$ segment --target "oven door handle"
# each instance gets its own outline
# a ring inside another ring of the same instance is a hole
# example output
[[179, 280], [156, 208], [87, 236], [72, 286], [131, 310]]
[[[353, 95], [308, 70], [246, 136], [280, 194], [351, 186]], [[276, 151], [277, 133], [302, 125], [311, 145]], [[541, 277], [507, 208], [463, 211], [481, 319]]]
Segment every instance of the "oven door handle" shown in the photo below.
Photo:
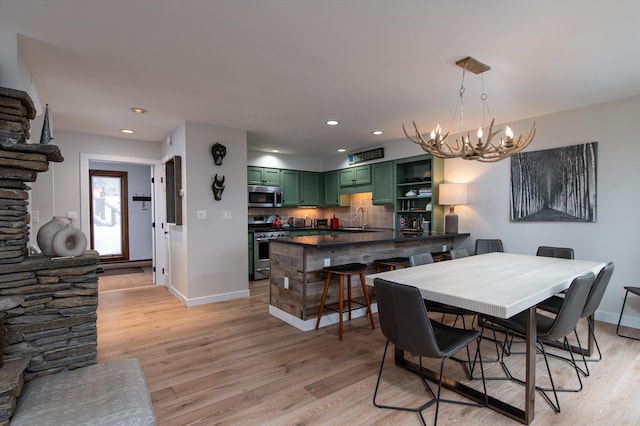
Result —
[[257, 268], [256, 267], [255, 272], [269, 272], [270, 270], [270, 268], [266, 267], [268, 268]]

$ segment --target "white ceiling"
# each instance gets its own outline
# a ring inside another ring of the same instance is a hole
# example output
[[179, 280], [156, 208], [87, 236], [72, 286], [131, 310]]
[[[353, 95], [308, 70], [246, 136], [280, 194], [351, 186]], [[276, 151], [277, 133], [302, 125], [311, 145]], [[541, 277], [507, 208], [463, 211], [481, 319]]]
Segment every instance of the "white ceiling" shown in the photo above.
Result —
[[[482, 75], [492, 115], [501, 123], [640, 94], [640, 2], [636, 0], [521, 1], [297, 0], [0, 0], [0, 29], [19, 34], [19, 46], [44, 103], [51, 104], [55, 129], [118, 137], [120, 128], [136, 129], [132, 139], [162, 141], [185, 120], [248, 130], [249, 149], [264, 150], [278, 149], [285, 154], [331, 155], [341, 146], [352, 152], [376, 146], [382, 141], [403, 138], [402, 123], [417, 122], [422, 131], [429, 131], [438, 121], [446, 130], [452, 121], [462, 74], [454, 61], [470, 55], [493, 68]], [[477, 127], [481, 122], [480, 77], [467, 72], [465, 83], [465, 129]], [[127, 111], [131, 107], [145, 107], [150, 113], [140, 116]], [[342, 121], [335, 129], [324, 124], [328, 118]], [[383, 137], [369, 134], [375, 128], [385, 131]]]

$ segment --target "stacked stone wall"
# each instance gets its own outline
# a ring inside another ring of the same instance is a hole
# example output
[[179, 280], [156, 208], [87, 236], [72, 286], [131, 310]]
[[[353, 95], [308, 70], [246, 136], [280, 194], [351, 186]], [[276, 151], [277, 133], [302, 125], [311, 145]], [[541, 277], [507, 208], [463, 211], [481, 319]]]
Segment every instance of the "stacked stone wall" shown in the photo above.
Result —
[[29, 362], [24, 375], [26, 381], [66, 369], [72, 369], [96, 363], [97, 359], [97, 343], [96, 312], [98, 304], [98, 281], [96, 270], [99, 254], [94, 251], [87, 251], [83, 256], [63, 259], [54, 259], [44, 256], [30, 256], [21, 264], [0, 265], [0, 310], [6, 312], [5, 325], [4, 360], [28, 357]]

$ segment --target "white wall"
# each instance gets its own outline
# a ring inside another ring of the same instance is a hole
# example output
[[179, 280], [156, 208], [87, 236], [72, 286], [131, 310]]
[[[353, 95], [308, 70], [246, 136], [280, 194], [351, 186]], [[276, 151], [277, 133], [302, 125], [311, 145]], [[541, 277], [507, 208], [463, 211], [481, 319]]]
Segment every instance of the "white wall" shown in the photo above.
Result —
[[151, 177], [151, 166], [121, 163], [111, 163], [105, 162], [89, 161], [89, 170], [99, 170], [122, 171], [127, 172], [127, 195], [129, 250], [129, 257], [130, 261], [151, 259], [153, 255], [152, 234], [152, 202], [144, 202], [145, 207], [143, 210], [143, 202], [133, 201], [134, 196], [152, 196]]
[[39, 211], [40, 223], [32, 223], [31, 230], [31, 241], [35, 241], [35, 237], [39, 228], [54, 216], [67, 216], [67, 212], [79, 212], [80, 221], [73, 224], [86, 231], [89, 225], [83, 217], [88, 218], [88, 206], [81, 206], [81, 181], [88, 185], [88, 176], [84, 176], [81, 172], [81, 154], [91, 154], [97, 157], [101, 156], [126, 158], [134, 162], [137, 158], [144, 159], [160, 159], [160, 143], [129, 140], [76, 133], [58, 131], [54, 133], [55, 138], [52, 143], [58, 146], [64, 158], [62, 163], [50, 163], [49, 171], [39, 174], [36, 182], [32, 184], [31, 199], [31, 211]]
[[[518, 223], [509, 221], [510, 160], [493, 163], [481, 163], [458, 159], [445, 161], [445, 181], [468, 183], [468, 205], [456, 207], [462, 232], [470, 232], [473, 238], [468, 244], [471, 251], [476, 238], [502, 238], [506, 251], [533, 255], [539, 245], [574, 247], [576, 258], [590, 260], [615, 262], [615, 272], [596, 316], [600, 320], [613, 323], [617, 322], [624, 294], [623, 285], [639, 285], [635, 263], [637, 259], [636, 247], [640, 229], [635, 213], [640, 210], [640, 198], [635, 187], [640, 180], [640, 169], [636, 163], [640, 155], [640, 144], [637, 139], [640, 132], [638, 113], [640, 109], [640, 96], [544, 116], [509, 124], [517, 133], [524, 132], [536, 121], [536, 136], [527, 151], [553, 148], [598, 141], [597, 188], [597, 223], [566, 223], [550, 222]], [[630, 301], [628, 313], [634, 317], [628, 324], [640, 328], [640, 297]]]
[[[189, 306], [248, 296], [247, 196], [247, 166], [246, 131], [204, 124], [188, 122], [171, 135], [172, 145], [166, 148], [166, 155], [183, 155], [183, 225], [171, 227], [171, 282], [175, 284], [174, 292]], [[221, 166], [216, 166], [211, 155], [211, 146], [218, 141], [227, 147], [227, 154]], [[225, 177], [225, 188], [220, 201], [215, 201], [211, 187], [215, 174]], [[198, 219], [198, 212], [204, 213], [208, 219]], [[231, 219], [222, 219], [226, 211]]]

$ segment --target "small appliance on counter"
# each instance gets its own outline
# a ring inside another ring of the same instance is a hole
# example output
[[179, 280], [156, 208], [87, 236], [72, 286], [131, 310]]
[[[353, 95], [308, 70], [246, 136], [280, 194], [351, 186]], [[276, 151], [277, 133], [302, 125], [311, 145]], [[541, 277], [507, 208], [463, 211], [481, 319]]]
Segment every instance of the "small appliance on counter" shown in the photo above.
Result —
[[316, 227], [322, 229], [327, 229], [329, 226], [329, 220], [325, 218], [321, 218], [323, 219], [316, 219]]
[[331, 229], [339, 229], [340, 227], [340, 225], [339, 218], [336, 218], [335, 215], [334, 216], [330, 221], [330, 225]]

